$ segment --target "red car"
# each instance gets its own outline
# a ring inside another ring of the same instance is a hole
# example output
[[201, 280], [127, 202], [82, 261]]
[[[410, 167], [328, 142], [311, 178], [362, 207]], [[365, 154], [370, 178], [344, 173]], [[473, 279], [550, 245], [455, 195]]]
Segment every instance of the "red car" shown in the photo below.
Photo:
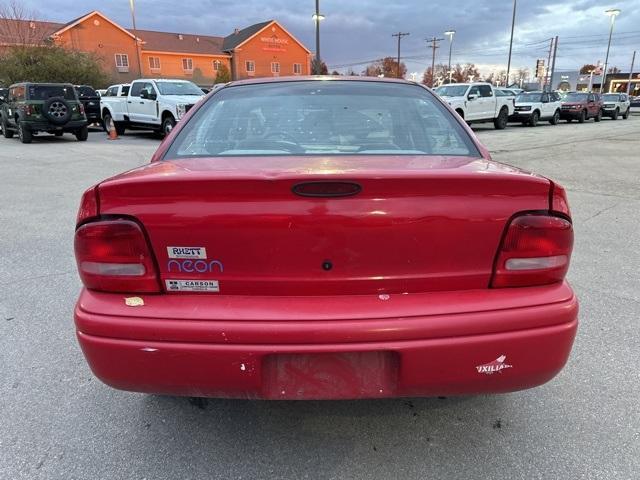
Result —
[[574, 236], [565, 190], [551, 180], [494, 161], [460, 118], [426, 87], [398, 80], [353, 78], [298, 77], [290, 79], [261, 79], [234, 82], [214, 92], [192, 109], [160, 146], [149, 164], [101, 182], [84, 193], [77, 220], [75, 252], [83, 289], [74, 312], [78, 338], [91, 370], [105, 383], [119, 389], [173, 395], [262, 399], [335, 399], [499, 393], [539, 386], [554, 377], [567, 361], [577, 329], [578, 302], [566, 279]]
[[569, 124], [572, 120], [576, 120], [580, 123], [584, 123], [588, 119], [593, 118], [595, 122], [600, 122], [603, 116], [603, 101], [600, 95], [596, 93], [576, 92], [572, 92], [566, 95], [562, 101], [560, 118], [566, 120]]

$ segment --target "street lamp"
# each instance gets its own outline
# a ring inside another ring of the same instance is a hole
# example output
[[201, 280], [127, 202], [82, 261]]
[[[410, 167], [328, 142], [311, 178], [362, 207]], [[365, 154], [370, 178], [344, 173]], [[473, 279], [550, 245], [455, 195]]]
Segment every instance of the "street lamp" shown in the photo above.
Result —
[[603, 12], [610, 17], [610, 28], [609, 37], [606, 56], [604, 66], [600, 88], [600, 93], [602, 93], [606, 82], [607, 68], [612, 36], [613, 31], [616, 17], [621, 13], [620, 9], [612, 8]]
[[315, 13], [312, 17], [315, 23], [316, 27], [316, 53], [315, 57], [316, 67], [319, 71], [321, 63], [320, 48], [320, 22], [325, 19], [325, 16], [320, 13], [319, 8], [319, 0], [315, 0]]
[[449, 55], [448, 63], [449, 77], [449, 83], [453, 82], [452, 81], [451, 59], [452, 55], [452, 50], [453, 38], [456, 32], [455, 30], [451, 29], [449, 30], [444, 32], [444, 35], [448, 37], [449, 39], [450, 44]]

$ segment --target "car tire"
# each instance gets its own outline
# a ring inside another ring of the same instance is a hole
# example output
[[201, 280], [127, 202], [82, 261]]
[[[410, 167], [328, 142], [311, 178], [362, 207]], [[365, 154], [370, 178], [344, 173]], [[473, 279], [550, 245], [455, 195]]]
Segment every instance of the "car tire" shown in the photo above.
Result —
[[602, 110], [599, 110], [598, 114], [594, 117], [594, 121], [596, 122], [600, 122], [602, 120], [603, 112]]
[[6, 121], [3, 116], [1, 120], [2, 124], [2, 133], [5, 138], [9, 139], [13, 138], [14, 134], [14, 132], [7, 127]]
[[536, 111], [534, 111], [531, 115], [529, 119], [528, 124], [531, 127], [536, 127], [538, 123], [539, 117], [539, 113]]
[[42, 108], [42, 115], [54, 125], [64, 125], [70, 121], [72, 114], [72, 107], [63, 97], [52, 97], [45, 101]]
[[630, 112], [630, 106], [622, 116], [622, 118], [626, 120], [627, 119], [628, 119]]
[[619, 108], [616, 108], [611, 116], [612, 121], [613, 120], [617, 120], [617, 119], [619, 115]]
[[504, 129], [507, 127], [508, 119], [508, 110], [506, 107], [502, 107], [500, 111], [498, 116], [494, 121], [494, 128], [500, 130]]
[[29, 129], [25, 127], [23, 122], [18, 122], [18, 137], [22, 144], [28, 144], [32, 142], [33, 137], [32, 133]]
[[584, 109], [580, 114], [578, 118], [578, 122], [582, 124], [583, 123], [586, 121], [587, 115], [586, 111]]
[[166, 137], [172, 130], [175, 126], [176, 122], [172, 115], [168, 115], [163, 119], [162, 124], [161, 134]]
[[117, 122], [113, 121], [111, 115], [107, 113], [103, 116], [102, 124], [103, 128], [106, 133], [109, 133], [109, 126], [112, 121], [118, 136], [124, 135], [126, 129], [122, 122]]
[[554, 114], [549, 121], [550, 124], [552, 125], [556, 125], [559, 123], [560, 117], [560, 113], [557, 109], [554, 113]]
[[85, 126], [76, 130], [75, 135], [78, 141], [86, 141], [88, 138], [88, 128], [89, 127]]

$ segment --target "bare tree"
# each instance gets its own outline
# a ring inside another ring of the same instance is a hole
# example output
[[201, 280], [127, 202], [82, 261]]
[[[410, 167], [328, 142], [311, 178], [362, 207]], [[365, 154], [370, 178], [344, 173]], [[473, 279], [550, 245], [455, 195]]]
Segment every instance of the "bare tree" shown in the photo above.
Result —
[[0, 1], [0, 43], [15, 45], [28, 46], [41, 45], [45, 43], [48, 33], [37, 20], [37, 16], [36, 12], [28, 9], [23, 2], [15, 0]]

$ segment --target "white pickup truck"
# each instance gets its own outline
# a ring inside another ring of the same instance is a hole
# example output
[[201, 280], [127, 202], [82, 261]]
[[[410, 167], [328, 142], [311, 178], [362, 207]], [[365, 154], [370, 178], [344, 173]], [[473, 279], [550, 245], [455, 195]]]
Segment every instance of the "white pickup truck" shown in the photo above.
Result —
[[181, 80], [147, 79], [134, 80], [130, 85], [115, 85], [110, 87], [100, 101], [101, 114], [105, 128], [109, 128], [112, 119], [117, 133], [121, 135], [128, 129], [151, 129], [164, 135], [168, 134], [185, 113], [204, 96], [203, 91], [192, 82]]
[[469, 124], [474, 123], [493, 122], [496, 129], [506, 129], [509, 117], [514, 111], [514, 100], [510, 97], [496, 95], [495, 89], [491, 84], [482, 82], [463, 83], [443, 85], [434, 90]]

